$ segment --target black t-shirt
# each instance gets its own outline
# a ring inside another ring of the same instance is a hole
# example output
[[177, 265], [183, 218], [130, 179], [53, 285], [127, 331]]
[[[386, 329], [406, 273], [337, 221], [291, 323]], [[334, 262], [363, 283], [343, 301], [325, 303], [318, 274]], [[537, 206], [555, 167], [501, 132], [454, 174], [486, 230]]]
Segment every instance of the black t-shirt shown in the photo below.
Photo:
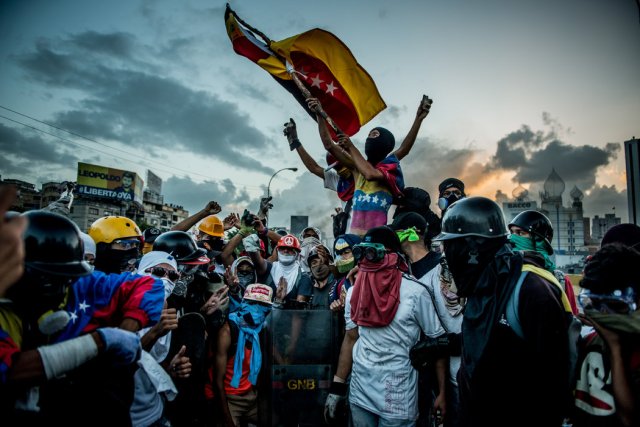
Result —
[[411, 271], [414, 277], [420, 279], [428, 272], [439, 264], [442, 255], [437, 252], [430, 251], [428, 254], [419, 260], [411, 264]]

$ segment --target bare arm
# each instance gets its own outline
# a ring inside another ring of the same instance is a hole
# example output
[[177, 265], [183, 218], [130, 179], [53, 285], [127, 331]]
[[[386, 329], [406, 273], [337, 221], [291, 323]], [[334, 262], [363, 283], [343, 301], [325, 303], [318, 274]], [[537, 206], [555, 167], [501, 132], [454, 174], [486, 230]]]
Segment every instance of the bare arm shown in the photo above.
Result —
[[422, 122], [428, 115], [433, 101], [429, 98], [425, 96], [419, 106], [413, 123], [407, 135], [398, 149], [394, 153], [399, 160], [403, 159], [410, 151], [414, 144], [421, 126]]
[[309, 108], [316, 113], [318, 128], [321, 140], [326, 151], [330, 152], [340, 163], [349, 168], [355, 167], [353, 162], [348, 153], [345, 152], [341, 149], [332, 141], [328, 126], [325, 120], [320, 113], [322, 109], [321, 105], [317, 99], [318, 98], [308, 98], [307, 101]]
[[345, 382], [347, 378], [350, 374], [352, 369], [353, 357], [352, 355], [353, 347], [360, 336], [357, 327], [346, 331], [341, 347], [336, 374], [334, 380], [335, 382], [337, 376], [339, 380], [343, 380], [339, 382]]
[[353, 144], [349, 137], [345, 135], [340, 135], [338, 141], [338, 145], [350, 155], [357, 171], [364, 176], [365, 179], [369, 181], [376, 180], [384, 180], [384, 175], [364, 158], [360, 152]]
[[296, 150], [302, 161], [308, 171], [322, 179], [324, 179], [324, 170], [308, 153], [304, 147], [301, 144]]
[[449, 368], [449, 357], [444, 357], [436, 360], [435, 366], [436, 374], [438, 385], [438, 395], [434, 402], [434, 409], [439, 412], [440, 417], [446, 417], [446, 385]]
[[226, 373], [227, 357], [228, 351], [231, 344], [231, 337], [229, 324], [225, 323], [219, 330], [217, 340], [217, 346], [215, 364], [215, 382], [216, 394], [224, 420], [226, 426], [235, 426], [229, 410], [224, 387], [224, 378]]
[[233, 236], [227, 243], [224, 247], [222, 252], [220, 256], [225, 267], [230, 266], [234, 261], [233, 257], [233, 253], [240, 243], [242, 243], [243, 235], [239, 232]]
[[206, 217], [210, 215], [215, 215], [221, 212], [221, 208], [218, 203], [214, 201], [210, 201], [202, 210], [175, 225], [170, 229], [173, 231], [187, 231], [197, 223]]

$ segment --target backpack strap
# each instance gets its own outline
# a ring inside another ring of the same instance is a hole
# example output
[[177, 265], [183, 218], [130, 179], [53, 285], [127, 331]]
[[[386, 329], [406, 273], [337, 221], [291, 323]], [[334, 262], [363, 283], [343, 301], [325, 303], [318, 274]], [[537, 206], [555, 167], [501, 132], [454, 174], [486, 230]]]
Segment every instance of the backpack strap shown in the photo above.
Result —
[[567, 296], [562, 285], [558, 281], [554, 274], [540, 267], [535, 266], [530, 264], [523, 264], [522, 271], [529, 271], [534, 273], [543, 278], [557, 287], [561, 293], [561, 299], [563, 307], [565, 311], [571, 313], [573, 312]]
[[523, 269], [512, 293], [507, 303], [505, 315], [508, 323], [511, 328], [519, 338], [524, 339], [524, 334], [519, 319], [519, 295], [525, 278], [528, 273], [523, 267]]

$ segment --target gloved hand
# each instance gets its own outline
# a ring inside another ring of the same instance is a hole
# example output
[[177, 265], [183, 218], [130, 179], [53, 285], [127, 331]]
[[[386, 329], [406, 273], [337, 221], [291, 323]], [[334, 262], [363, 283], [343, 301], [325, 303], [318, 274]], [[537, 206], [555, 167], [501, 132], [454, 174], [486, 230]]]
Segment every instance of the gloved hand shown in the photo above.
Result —
[[324, 416], [326, 424], [331, 424], [340, 418], [346, 416], [348, 384], [334, 381], [330, 385], [329, 393], [326, 399], [324, 407]]
[[117, 328], [109, 327], [104, 327], [96, 330], [104, 343], [105, 351], [112, 356], [115, 364], [120, 366], [132, 364], [140, 358], [142, 349], [139, 336], [132, 332]]
[[290, 117], [290, 121], [284, 124], [285, 127], [283, 133], [287, 137], [289, 144], [290, 150], [292, 151], [301, 146], [301, 142], [298, 138], [296, 126], [294, 120]]
[[251, 234], [243, 239], [242, 241], [245, 251], [250, 252], [257, 252], [260, 250], [259, 237], [255, 234]]

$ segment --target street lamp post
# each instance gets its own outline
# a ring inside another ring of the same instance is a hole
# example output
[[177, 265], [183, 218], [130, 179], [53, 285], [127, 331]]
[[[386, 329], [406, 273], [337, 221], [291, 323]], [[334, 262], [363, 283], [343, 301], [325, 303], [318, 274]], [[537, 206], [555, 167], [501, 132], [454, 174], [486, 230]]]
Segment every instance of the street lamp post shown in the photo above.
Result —
[[[269, 181], [267, 189], [267, 200], [270, 196], [270, 186], [273, 179], [277, 174], [283, 171], [287, 170], [295, 172], [299, 169], [295, 167], [291, 167], [293, 168], [284, 168], [279, 170], [272, 174], [272, 175]], [[268, 208], [265, 214], [266, 218], [268, 218]]]

